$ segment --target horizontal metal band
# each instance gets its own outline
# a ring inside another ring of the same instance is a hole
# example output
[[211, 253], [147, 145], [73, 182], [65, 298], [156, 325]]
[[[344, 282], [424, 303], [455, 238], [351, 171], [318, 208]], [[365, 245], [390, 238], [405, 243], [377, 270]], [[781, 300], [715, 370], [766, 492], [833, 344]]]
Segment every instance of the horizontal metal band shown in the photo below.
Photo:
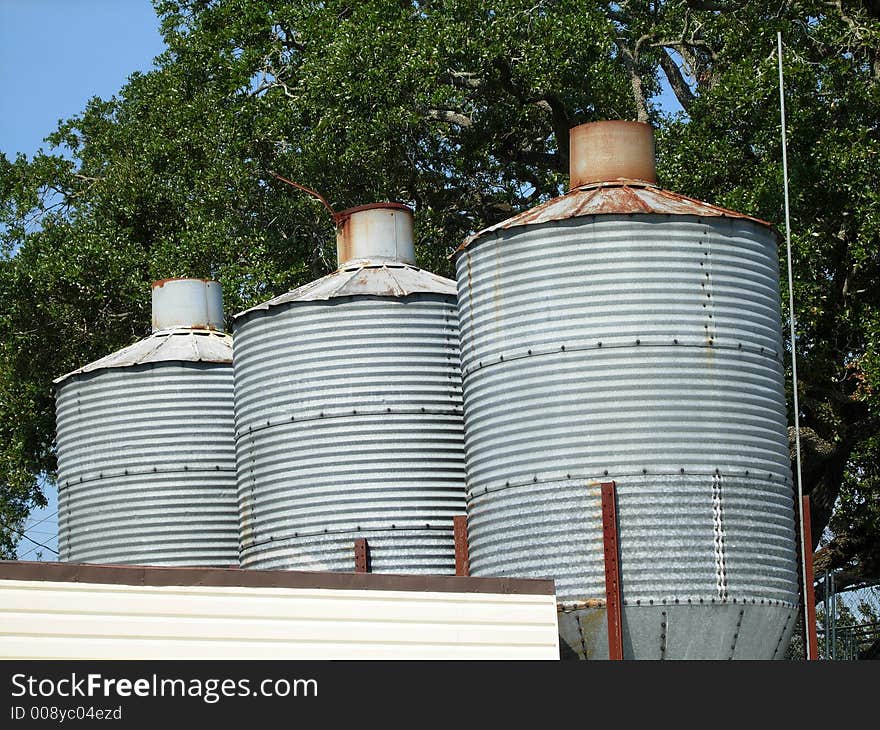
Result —
[[104, 480], [115, 480], [123, 476], [138, 476], [158, 474], [186, 474], [202, 472], [216, 473], [217, 472], [235, 474], [235, 468], [217, 466], [213, 467], [195, 467], [189, 468], [185, 466], [181, 468], [164, 469], [160, 467], [154, 467], [150, 469], [127, 469], [117, 472], [100, 473], [96, 476], [85, 477], [81, 476], [78, 478], [65, 480], [63, 484], [57, 484], [59, 491], [72, 486]]
[[[360, 536], [368, 536], [373, 533], [394, 532], [397, 528], [396, 524], [370, 526], [362, 529], [359, 525], [353, 529], [348, 528], [338, 529], [324, 529], [296, 531], [292, 534], [273, 536], [259, 540], [243, 541], [239, 552], [244, 553], [269, 544], [280, 545], [299, 539], [326, 535], [330, 536], [351, 535], [353, 539]], [[423, 532], [445, 532], [451, 534], [453, 530], [452, 526], [426, 525], [422, 528], [414, 529], [410, 526], [401, 526], [400, 531], [412, 534], [417, 534]]]
[[[574, 473], [544, 475], [518, 481], [514, 480], [507, 480], [503, 485], [474, 488], [468, 491], [468, 501], [477, 496], [502, 492], [508, 489], [513, 489], [549, 483], [557, 484], [562, 481], [568, 481], [579, 484], [590, 484], [598, 486], [602, 482], [612, 479], [609, 471], [605, 470], [602, 475], [593, 474], [581, 475]], [[647, 476], [654, 477], [703, 476], [709, 478], [716, 476], [761, 479], [787, 484], [793, 483], [787, 476], [777, 480], [773, 473], [758, 473], [748, 470], [741, 472], [722, 472], [718, 469], [709, 471], [687, 470], [683, 469], [668, 471], [641, 471], [630, 473], [614, 472], [613, 479], [642, 478]]]
[[487, 369], [493, 366], [533, 357], [542, 357], [564, 353], [574, 354], [586, 351], [599, 350], [604, 351], [643, 348], [699, 348], [702, 352], [709, 348], [715, 351], [729, 351], [750, 353], [762, 356], [776, 362], [781, 362], [781, 356], [778, 352], [767, 350], [763, 347], [743, 345], [726, 345], [704, 340], [690, 342], [684, 339], [652, 341], [649, 337], [636, 342], [607, 344], [599, 341], [591, 345], [552, 345], [542, 348], [530, 348], [523, 351], [514, 351], [502, 352], [492, 359], [482, 360], [462, 371], [463, 379], [473, 375], [475, 371]]
[[369, 545], [372, 572], [435, 575], [441, 574], [452, 575], [455, 571], [454, 543], [451, 530], [398, 529], [394, 530], [361, 532], [352, 531], [327, 534], [317, 534], [252, 546], [241, 553], [241, 567], [263, 570], [284, 567], [303, 570], [350, 572], [354, 567], [354, 544], [357, 537], [367, 537]]
[[306, 423], [312, 421], [324, 421], [332, 419], [366, 417], [390, 415], [433, 415], [462, 417], [462, 408], [459, 404], [456, 408], [444, 409], [433, 408], [367, 407], [343, 411], [331, 408], [317, 412], [313, 411], [300, 416], [292, 415], [275, 419], [268, 419], [264, 425], [248, 426], [246, 431], [237, 432], [234, 437], [238, 440], [252, 433], [257, 433], [273, 427], [285, 426], [291, 423]]

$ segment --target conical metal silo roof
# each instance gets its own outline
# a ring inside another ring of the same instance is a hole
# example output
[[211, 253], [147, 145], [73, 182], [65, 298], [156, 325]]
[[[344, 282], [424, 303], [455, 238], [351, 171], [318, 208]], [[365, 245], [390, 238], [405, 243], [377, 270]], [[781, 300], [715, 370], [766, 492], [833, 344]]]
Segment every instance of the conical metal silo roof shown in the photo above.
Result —
[[792, 478], [788, 450], [776, 233], [767, 222], [661, 189], [655, 181], [651, 127], [634, 122], [608, 122], [572, 129], [572, 189], [568, 193], [470, 236], [457, 251], [471, 571], [473, 575], [554, 578], [560, 603], [560, 629], [564, 643], [579, 657], [607, 657], [601, 484], [616, 482], [625, 656], [639, 658], [770, 658], [783, 656], [796, 617], [797, 589]]
[[366, 538], [375, 573], [454, 573], [453, 517], [465, 511], [463, 434], [455, 283], [416, 267], [412, 239], [412, 212], [404, 206], [387, 203], [353, 209], [337, 216], [339, 270], [235, 316], [235, 388], [239, 502], [241, 514], [241, 555], [242, 567], [353, 571], [355, 540]]
[[153, 333], [146, 338], [55, 379], [56, 392], [59, 511], [59, 558], [64, 561], [182, 566], [227, 566], [238, 561], [238, 528], [235, 492], [232, 354], [232, 338], [224, 333], [219, 284], [199, 279], [175, 279], [153, 284]]

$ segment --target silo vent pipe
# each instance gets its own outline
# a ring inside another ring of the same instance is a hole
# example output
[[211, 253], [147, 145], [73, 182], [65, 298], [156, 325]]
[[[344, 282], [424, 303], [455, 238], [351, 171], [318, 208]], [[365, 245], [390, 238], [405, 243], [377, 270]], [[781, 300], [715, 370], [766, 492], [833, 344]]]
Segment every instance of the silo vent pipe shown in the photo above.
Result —
[[592, 184], [623, 181], [656, 184], [656, 173], [653, 128], [647, 123], [615, 120], [589, 123], [577, 126], [570, 130], [570, 189]]

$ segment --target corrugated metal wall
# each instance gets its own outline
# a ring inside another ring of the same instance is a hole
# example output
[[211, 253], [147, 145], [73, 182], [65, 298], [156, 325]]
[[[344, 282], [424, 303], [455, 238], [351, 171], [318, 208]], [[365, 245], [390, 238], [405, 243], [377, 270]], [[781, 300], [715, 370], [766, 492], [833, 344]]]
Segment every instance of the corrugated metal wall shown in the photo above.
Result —
[[238, 523], [236, 506], [232, 368], [229, 364], [166, 362], [158, 364], [113, 368], [72, 376], [61, 385], [56, 395], [59, 505], [59, 558], [63, 561], [188, 566], [230, 566], [238, 563]]
[[[473, 243], [458, 259], [469, 503], [470, 562], [472, 574], [555, 578], [560, 599], [575, 601], [604, 596], [604, 568], [598, 486], [601, 481], [617, 482], [623, 597], [628, 604], [748, 601], [784, 609], [764, 625], [766, 644], [774, 645], [797, 597], [792, 488], [787, 439], [776, 245], [771, 230], [748, 220], [651, 215], [619, 216], [609, 215], [499, 231]], [[658, 607], [653, 634], [660, 634], [661, 611]]]
[[236, 322], [235, 343], [236, 430], [243, 567], [343, 571], [354, 570], [353, 545], [357, 536], [369, 539], [373, 572], [453, 574], [454, 570], [453, 516], [465, 512], [463, 433], [456, 308], [452, 296], [420, 294], [403, 297], [357, 297], [290, 304], [252, 312]]

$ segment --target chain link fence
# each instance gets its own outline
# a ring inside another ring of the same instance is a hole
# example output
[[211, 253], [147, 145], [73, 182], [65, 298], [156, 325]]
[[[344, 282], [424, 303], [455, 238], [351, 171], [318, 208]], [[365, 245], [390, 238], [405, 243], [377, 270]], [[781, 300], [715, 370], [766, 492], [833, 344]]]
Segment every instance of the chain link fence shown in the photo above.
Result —
[[817, 629], [820, 659], [851, 660], [880, 659], [880, 584], [854, 586], [838, 591], [835, 586], [835, 574], [831, 572], [817, 577], [817, 593], [824, 595], [824, 599], [817, 606]]

